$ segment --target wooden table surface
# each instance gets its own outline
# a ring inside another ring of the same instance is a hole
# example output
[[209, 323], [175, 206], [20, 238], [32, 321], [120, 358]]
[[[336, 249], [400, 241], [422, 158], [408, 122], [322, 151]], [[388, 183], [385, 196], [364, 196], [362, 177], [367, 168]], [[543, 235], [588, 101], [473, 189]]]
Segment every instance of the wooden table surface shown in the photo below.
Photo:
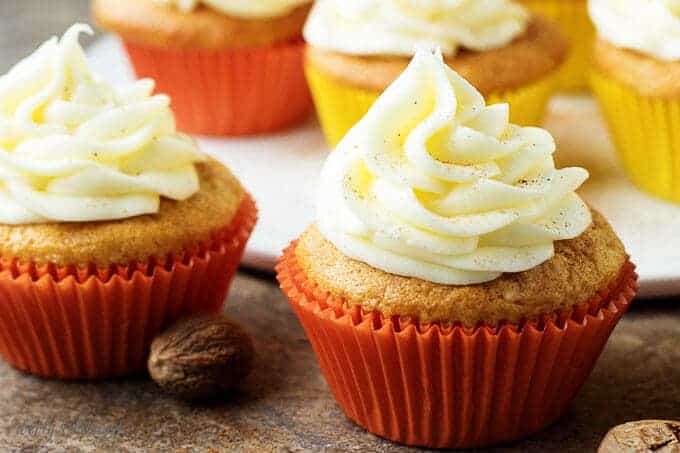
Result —
[[[335, 404], [320, 373], [311, 350], [297, 321], [270, 276], [242, 273], [237, 277], [225, 311], [247, 326], [254, 338], [258, 354], [255, 370], [242, 391], [229, 401], [209, 407], [185, 404], [163, 395], [149, 380], [143, 378], [99, 383], [67, 383], [44, 380], [24, 375], [0, 362], [0, 451], [86, 451], [199, 450], [210, 449], [236, 451], [411, 451], [372, 436], [349, 422]], [[622, 422], [646, 418], [680, 418], [680, 300], [638, 301], [616, 330], [592, 375], [568, 415], [556, 424], [522, 443], [506, 447], [502, 451], [555, 451], [574, 452], [593, 451], [609, 428]], [[74, 21], [89, 21], [86, 0], [3, 0], [0, 4], [0, 74], [50, 36], [61, 33]]]

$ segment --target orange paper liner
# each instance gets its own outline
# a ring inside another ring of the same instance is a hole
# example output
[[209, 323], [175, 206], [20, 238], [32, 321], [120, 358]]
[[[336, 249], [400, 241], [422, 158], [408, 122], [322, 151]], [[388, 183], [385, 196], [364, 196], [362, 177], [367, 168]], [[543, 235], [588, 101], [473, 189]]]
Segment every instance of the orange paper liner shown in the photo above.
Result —
[[467, 328], [457, 325], [425, 324], [397, 317], [386, 318], [377, 312], [366, 313], [357, 307], [349, 308], [343, 300], [332, 296], [308, 279], [296, 261], [293, 244], [285, 252], [276, 269], [282, 289], [296, 312], [312, 345], [327, 382], [337, 402], [349, 418], [376, 435], [404, 444], [441, 448], [467, 448], [487, 446], [520, 439], [555, 421], [564, 413], [590, 373], [613, 329], [630, 304], [637, 290], [637, 276], [631, 263], [627, 262], [618, 279], [588, 302], [577, 305], [568, 312], [545, 316], [540, 320], [490, 327]]
[[16, 368], [40, 376], [65, 379], [99, 379], [139, 373], [145, 369], [148, 349], [153, 338], [175, 320], [199, 312], [218, 312], [223, 305], [229, 287], [243, 254], [246, 243], [255, 225], [257, 210], [251, 196], [246, 196], [230, 225], [205, 242], [185, 250], [181, 253], [124, 266], [118, 265], [102, 268], [92, 265], [86, 267], [26, 264], [21, 264], [14, 260], [0, 260], [0, 355]]
[[156, 80], [156, 91], [170, 95], [179, 130], [189, 133], [209, 135], [246, 135], [276, 131], [304, 120], [311, 113], [312, 103], [303, 68], [304, 45], [302, 38], [266, 47], [246, 49], [231, 49], [220, 51], [172, 49], [146, 46], [130, 42], [124, 43], [137, 76]]

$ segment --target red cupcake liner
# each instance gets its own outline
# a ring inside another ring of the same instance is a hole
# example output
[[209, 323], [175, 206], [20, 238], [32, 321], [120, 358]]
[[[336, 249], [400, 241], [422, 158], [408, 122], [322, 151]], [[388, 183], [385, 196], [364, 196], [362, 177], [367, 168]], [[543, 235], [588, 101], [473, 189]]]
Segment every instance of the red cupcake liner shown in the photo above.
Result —
[[102, 268], [92, 265], [86, 267], [26, 264], [11, 260], [0, 260], [0, 355], [15, 368], [40, 376], [67, 379], [99, 379], [139, 373], [145, 369], [149, 346], [154, 337], [175, 320], [199, 312], [216, 312], [220, 310], [257, 218], [257, 210], [251, 197], [246, 195], [231, 223], [211, 239], [177, 254], [159, 258], [152, 257], [148, 261]]
[[350, 419], [374, 434], [403, 444], [442, 448], [467, 448], [487, 446], [521, 439], [558, 419], [565, 411], [586, 380], [612, 331], [629, 306], [637, 290], [637, 276], [631, 263], [627, 262], [617, 279], [590, 301], [576, 305], [570, 311], [545, 316], [538, 320], [490, 327], [465, 328], [459, 325], [424, 324], [417, 321], [395, 317], [386, 318], [377, 312], [364, 312], [358, 307], [349, 308], [344, 300], [334, 297], [311, 281], [296, 261], [293, 244], [285, 252], [277, 267], [277, 276], [282, 288], [303, 325], [327, 382], [337, 402]]
[[304, 120], [311, 113], [312, 103], [303, 68], [304, 42], [299, 38], [292, 41], [264, 47], [215, 51], [205, 50], [172, 49], [143, 45], [127, 41], [124, 44], [136, 73], [139, 78], [153, 78], [156, 82], [156, 91], [170, 95], [179, 130], [187, 133], [211, 135], [246, 135], [276, 131]]

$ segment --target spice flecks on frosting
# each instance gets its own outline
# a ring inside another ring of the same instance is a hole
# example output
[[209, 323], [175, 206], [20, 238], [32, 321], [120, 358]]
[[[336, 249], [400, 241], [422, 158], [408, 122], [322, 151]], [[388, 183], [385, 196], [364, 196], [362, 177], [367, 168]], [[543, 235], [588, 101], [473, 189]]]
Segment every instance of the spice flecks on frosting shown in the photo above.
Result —
[[592, 223], [589, 209], [574, 191], [589, 177], [583, 168], [556, 169], [552, 155], [556, 147], [552, 136], [544, 129], [521, 127], [509, 123], [509, 106], [505, 104], [487, 106], [481, 94], [445, 64], [440, 52], [421, 48], [406, 70], [381, 96], [366, 115], [346, 136], [327, 160], [322, 173], [316, 221], [322, 234], [345, 255], [390, 273], [446, 284], [463, 285], [493, 280], [503, 273], [526, 271], [550, 259], [554, 253], [553, 241], [578, 237]]
[[88, 68], [84, 52], [78, 41], [79, 33], [92, 33], [88, 25], [73, 25], [60, 40], [54, 37], [0, 78], [0, 223], [13, 224], [56, 222], [113, 220], [158, 212], [161, 196], [176, 200], [185, 200], [200, 189], [195, 163], [206, 159], [189, 137], [177, 133], [168, 96], [151, 94], [155, 84], [150, 80], [141, 80], [122, 88], [114, 88], [101, 81]]
[[412, 56], [415, 44], [427, 44], [440, 47], [445, 55], [454, 56], [460, 48], [478, 51], [500, 48], [525, 32], [531, 16], [524, 7], [510, 0], [358, 0], [354, 1], [334, 0], [317, 0], [303, 32], [308, 43], [318, 48], [354, 55], [389, 55]]
[[667, 61], [680, 61], [680, 0], [589, 0], [589, 12], [600, 36], [614, 45], [633, 50]]
[[292, 11], [296, 8], [304, 4], [310, 3], [310, 0], [154, 0], [156, 3], [176, 6], [181, 12], [188, 12], [192, 11], [202, 4], [222, 13], [244, 18], [266, 18], [279, 17]]

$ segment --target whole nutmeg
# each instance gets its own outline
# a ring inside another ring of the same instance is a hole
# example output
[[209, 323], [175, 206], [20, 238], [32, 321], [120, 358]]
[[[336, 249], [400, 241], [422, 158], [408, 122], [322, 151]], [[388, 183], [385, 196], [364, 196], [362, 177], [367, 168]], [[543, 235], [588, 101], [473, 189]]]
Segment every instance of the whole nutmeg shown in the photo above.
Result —
[[149, 373], [155, 382], [165, 391], [179, 397], [192, 400], [204, 400], [211, 397], [220, 396], [238, 387], [252, 369], [254, 356], [254, 348], [250, 336], [238, 325], [223, 315], [199, 315], [178, 322], [158, 336], [152, 343], [148, 366]]
[[628, 423], [617, 426], [609, 431], [598, 449], [598, 453], [641, 452], [670, 453], [675, 453], [680, 452], [680, 421], [654, 420], [643, 420]]

